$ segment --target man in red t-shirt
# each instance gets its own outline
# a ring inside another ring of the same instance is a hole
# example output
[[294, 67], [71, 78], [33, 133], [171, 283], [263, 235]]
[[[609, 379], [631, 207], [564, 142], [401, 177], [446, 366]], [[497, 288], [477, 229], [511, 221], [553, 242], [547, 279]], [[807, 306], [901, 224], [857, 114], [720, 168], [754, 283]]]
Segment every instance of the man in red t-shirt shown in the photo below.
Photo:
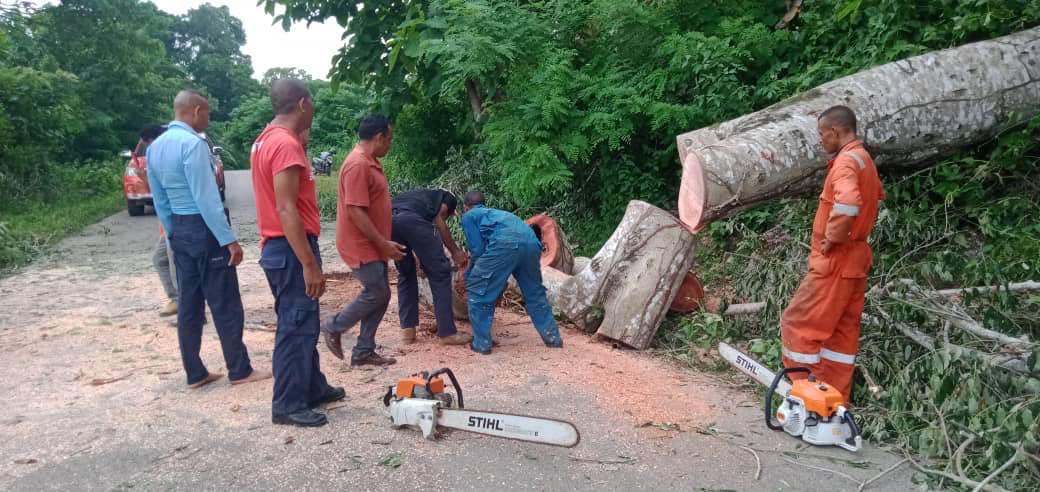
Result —
[[271, 89], [271, 99], [275, 117], [256, 140], [251, 150], [251, 168], [262, 251], [260, 261], [275, 299], [277, 329], [273, 356], [274, 390], [272, 405], [272, 421], [276, 424], [316, 427], [327, 424], [326, 415], [311, 410], [321, 404], [344, 399], [344, 388], [330, 386], [321, 371], [316, 346], [320, 323], [318, 300], [325, 290], [318, 240], [320, 224], [315, 185], [307, 157], [299, 135], [311, 127], [314, 111], [313, 101], [306, 85], [298, 80], [282, 79], [274, 82]]
[[327, 346], [334, 355], [342, 359], [341, 337], [343, 332], [360, 322], [361, 329], [351, 355], [351, 366], [370, 364], [383, 366], [393, 364], [397, 360], [376, 354], [375, 334], [388, 306], [390, 299], [387, 259], [401, 260], [405, 247], [391, 240], [391, 202], [388, 184], [379, 159], [387, 154], [392, 141], [392, 129], [388, 119], [382, 115], [374, 114], [365, 117], [359, 127], [359, 141], [345, 161], [340, 171], [337, 216], [337, 247], [342, 258], [363, 285], [363, 291], [354, 301], [322, 324]]

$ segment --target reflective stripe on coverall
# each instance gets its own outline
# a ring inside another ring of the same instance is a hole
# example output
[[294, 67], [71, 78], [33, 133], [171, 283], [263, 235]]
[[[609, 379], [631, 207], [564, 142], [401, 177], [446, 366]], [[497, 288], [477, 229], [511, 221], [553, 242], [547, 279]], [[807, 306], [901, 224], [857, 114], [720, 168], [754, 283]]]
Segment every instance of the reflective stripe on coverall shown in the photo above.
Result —
[[[783, 360], [785, 367], [809, 367], [818, 379], [836, 387], [849, 402], [856, 355], [858, 351], [861, 315], [863, 311], [868, 272], [872, 262], [872, 252], [866, 240], [874, 226], [884, 194], [874, 162], [860, 140], [845, 145], [828, 164], [828, 172], [813, 225], [809, 270], [780, 319], [783, 347]], [[826, 239], [835, 244], [827, 255], [823, 255], [821, 242]], [[794, 373], [791, 378], [805, 378], [805, 374]]]

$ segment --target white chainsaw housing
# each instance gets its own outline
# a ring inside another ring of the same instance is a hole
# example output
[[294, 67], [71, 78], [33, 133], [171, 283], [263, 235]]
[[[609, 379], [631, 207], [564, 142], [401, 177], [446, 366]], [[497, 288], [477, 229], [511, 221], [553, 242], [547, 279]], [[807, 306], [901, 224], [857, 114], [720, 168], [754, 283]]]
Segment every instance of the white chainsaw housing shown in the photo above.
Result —
[[434, 429], [437, 423], [438, 412], [442, 402], [437, 400], [413, 398], [391, 400], [388, 408], [392, 427], [399, 428], [406, 426], [414, 426], [419, 428], [426, 439], [434, 439]]
[[845, 419], [846, 408], [841, 405], [834, 416], [828, 421], [823, 421], [815, 414], [807, 411], [803, 401], [798, 397], [786, 396], [775, 414], [784, 431], [793, 436], [800, 437], [810, 444], [823, 446], [834, 445], [853, 452], [858, 452], [863, 444], [861, 436], [855, 436], [852, 445], [848, 442], [852, 436], [852, 431]]

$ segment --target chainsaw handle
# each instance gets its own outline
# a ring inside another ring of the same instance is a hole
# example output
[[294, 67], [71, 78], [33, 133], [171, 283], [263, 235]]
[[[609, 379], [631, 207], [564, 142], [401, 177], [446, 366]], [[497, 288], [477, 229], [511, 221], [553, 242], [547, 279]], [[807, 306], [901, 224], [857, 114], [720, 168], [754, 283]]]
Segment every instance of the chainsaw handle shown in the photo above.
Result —
[[426, 389], [431, 395], [433, 392], [430, 383], [433, 378], [442, 374], [447, 375], [455, 389], [459, 408], [464, 408], [464, 403], [462, 390], [453, 372], [448, 368], [442, 368], [432, 372], [427, 375], [425, 372], [423, 373], [426, 379]]
[[772, 417], [772, 400], [779, 382], [789, 373], [800, 372], [811, 373], [810, 369], [803, 367], [791, 367], [784, 368], [779, 371], [770, 385], [765, 396], [764, 408], [765, 422], [768, 428], [772, 430], [782, 430], [782, 426], [777, 426], [773, 424]]
[[845, 418], [851, 430], [851, 434], [850, 438], [846, 441], [848, 444], [853, 445], [856, 437], [861, 436], [861, 431], [851, 411], [847, 407], [845, 410]]

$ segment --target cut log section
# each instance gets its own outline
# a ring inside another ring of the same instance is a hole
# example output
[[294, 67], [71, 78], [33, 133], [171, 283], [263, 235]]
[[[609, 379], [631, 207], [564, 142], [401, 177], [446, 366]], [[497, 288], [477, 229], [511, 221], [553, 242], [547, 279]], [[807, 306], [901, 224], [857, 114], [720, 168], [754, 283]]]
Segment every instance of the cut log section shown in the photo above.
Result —
[[648, 347], [661, 321], [671, 305], [682, 282], [694, 261], [693, 235], [671, 214], [645, 202], [631, 201], [622, 220], [612, 235], [588, 265], [573, 277], [543, 267], [543, 280], [548, 291], [550, 304], [563, 316], [588, 330], [638, 349]]
[[829, 157], [819, 145], [816, 122], [818, 115], [832, 105], [843, 104], [857, 112], [859, 133], [880, 168], [914, 165], [990, 139], [1016, 121], [1011, 116], [1030, 117], [1040, 112], [1040, 27], [1007, 36], [931, 53], [876, 67], [823, 85], [752, 114], [676, 137], [683, 169], [678, 206], [682, 222], [696, 232], [713, 220], [772, 198], [818, 192]]
[[678, 289], [675, 297], [670, 307], [671, 311], [679, 313], [688, 313], [698, 309], [704, 301], [705, 293], [701, 282], [695, 273], [691, 272], [686, 273]]
[[574, 259], [572, 247], [568, 242], [564, 233], [555, 220], [545, 214], [537, 214], [526, 221], [536, 232], [543, 245], [543, 251], [540, 264], [544, 267], [551, 267], [568, 274], [573, 273]]

